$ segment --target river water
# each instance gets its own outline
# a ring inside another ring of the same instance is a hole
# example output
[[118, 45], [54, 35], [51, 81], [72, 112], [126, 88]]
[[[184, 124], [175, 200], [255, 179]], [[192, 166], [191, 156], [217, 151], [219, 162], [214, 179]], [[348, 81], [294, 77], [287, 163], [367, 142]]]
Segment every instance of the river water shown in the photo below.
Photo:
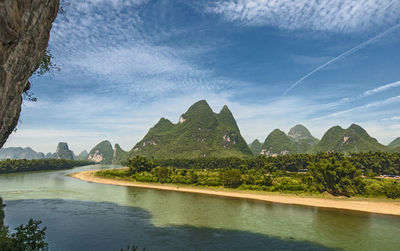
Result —
[[216, 197], [215, 196], [98, 184], [79, 180], [66, 176], [70, 173], [94, 169], [117, 167], [96, 165], [75, 168], [70, 170], [34, 172], [0, 175], [0, 195], [5, 201], [6, 224], [13, 228], [21, 224], [26, 224], [29, 218], [40, 219], [47, 228], [46, 239], [51, 250], [119, 250], [129, 244], [144, 247], [148, 250], [332, 250], [400, 250], [400, 217], [354, 212], [260, 202], [250, 200]]

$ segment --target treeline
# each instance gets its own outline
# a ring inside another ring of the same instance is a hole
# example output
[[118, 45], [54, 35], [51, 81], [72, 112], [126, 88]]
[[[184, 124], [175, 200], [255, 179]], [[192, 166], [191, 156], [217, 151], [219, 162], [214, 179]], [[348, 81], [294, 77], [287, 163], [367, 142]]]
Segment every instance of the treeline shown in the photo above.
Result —
[[268, 157], [260, 156], [249, 159], [227, 158], [174, 159], [164, 160], [152, 160], [137, 156], [129, 161], [127, 170], [105, 170], [97, 173], [97, 175], [108, 178], [116, 178], [129, 179], [134, 181], [193, 185], [202, 186], [227, 187], [249, 190], [256, 190], [301, 193], [327, 193], [344, 196], [354, 196], [400, 198], [400, 181], [393, 179], [383, 179], [375, 178], [375, 174], [397, 174], [399, 170], [399, 154], [371, 153], [357, 154], [346, 156], [339, 153], [329, 153], [327, 154], [303, 154], [275, 157]]
[[391, 175], [400, 175], [400, 153], [376, 152], [372, 152], [354, 153], [346, 155], [342, 153], [335, 152], [333, 153], [302, 154], [293, 154], [274, 157], [260, 155], [256, 157], [243, 159], [239, 158], [208, 158], [210, 157], [191, 159], [159, 159], [153, 160], [158, 166], [171, 167], [182, 169], [219, 169], [228, 167], [232, 168], [263, 169], [269, 172], [282, 171], [297, 172], [303, 169], [307, 169], [310, 164], [333, 158], [339, 161], [348, 161], [364, 174], [371, 177], [384, 174]]
[[19, 159], [18, 160], [12, 159], [8, 159], [6, 160], [0, 161], [0, 174], [7, 173], [20, 172], [31, 171], [50, 170], [54, 170], [69, 169], [74, 167], [88, 165], [93, 164], [93, 162], [84, 160], [77, 160], [55, 159], [37, 159], [33, 160]]

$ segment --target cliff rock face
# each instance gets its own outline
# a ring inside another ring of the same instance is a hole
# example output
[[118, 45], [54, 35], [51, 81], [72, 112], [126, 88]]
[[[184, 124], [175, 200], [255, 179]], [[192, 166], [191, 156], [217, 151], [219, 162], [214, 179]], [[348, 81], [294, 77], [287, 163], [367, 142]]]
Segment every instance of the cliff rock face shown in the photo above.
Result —
[[39, 66], [48, 44], [51, 27], [59, 9], [59, 0], [0, 0], [0, 149], [17, 124], [21, 108], [22, 98], [22, 93], [29, 88], [29, 78]]
[[106, 140], [105, 140], [96, 145], [93, 149], [89, 152], [88, 159], [97, 163], [107, 164], [111, 164], [113, 159], [114, 151], [110, 142]]
[[67, 159], [72, 160], [74, 159], [74, 155], [72, 151], [69, 149], [68, 144], [64, 142], [60, 142], [57, 147], [57, 149], [55, 155], [57, 159]]

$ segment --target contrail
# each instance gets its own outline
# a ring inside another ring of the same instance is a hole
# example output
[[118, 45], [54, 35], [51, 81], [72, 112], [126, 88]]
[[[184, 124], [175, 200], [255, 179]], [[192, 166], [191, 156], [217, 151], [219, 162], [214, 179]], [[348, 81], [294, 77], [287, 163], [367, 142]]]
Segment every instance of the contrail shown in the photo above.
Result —
[[301, 78], [293, 84], [285, 91], [283, 95], [285, 95], [289, 92], [304, 80], [316, 72], [320, 70], [330, 64], [357, 51], [361, 49], [391, 32], [400, 27], [400, 24], [398, 24], [377, 35], [358, 45], [352, 48], [336, 57], [332, 59], [320, 66], [316, 68]]

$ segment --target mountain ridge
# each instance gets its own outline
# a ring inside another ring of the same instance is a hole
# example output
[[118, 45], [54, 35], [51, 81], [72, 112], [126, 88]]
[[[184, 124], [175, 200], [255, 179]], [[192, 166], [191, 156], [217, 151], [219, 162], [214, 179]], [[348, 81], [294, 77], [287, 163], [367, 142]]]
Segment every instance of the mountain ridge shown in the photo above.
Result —
[[241, 135], [235, 119], [229, 109], [225, 104], [219, 113], [214, 113], [211, 108], [205, 100], [200, 100], [189, 107], [187, 111], [181, 115], [177, 124], [174, 124], [162, 117], [157, 124], [150, 129], [143, 139], [134, 146], [129, 153], [129, 157], [140, 155], [149, 157], [162, 158], [181, 157], [190, 158], [212, 156], [216, 157], [219, 156], [239, 156], [241, 157], [253, 155], [247, 144]]

